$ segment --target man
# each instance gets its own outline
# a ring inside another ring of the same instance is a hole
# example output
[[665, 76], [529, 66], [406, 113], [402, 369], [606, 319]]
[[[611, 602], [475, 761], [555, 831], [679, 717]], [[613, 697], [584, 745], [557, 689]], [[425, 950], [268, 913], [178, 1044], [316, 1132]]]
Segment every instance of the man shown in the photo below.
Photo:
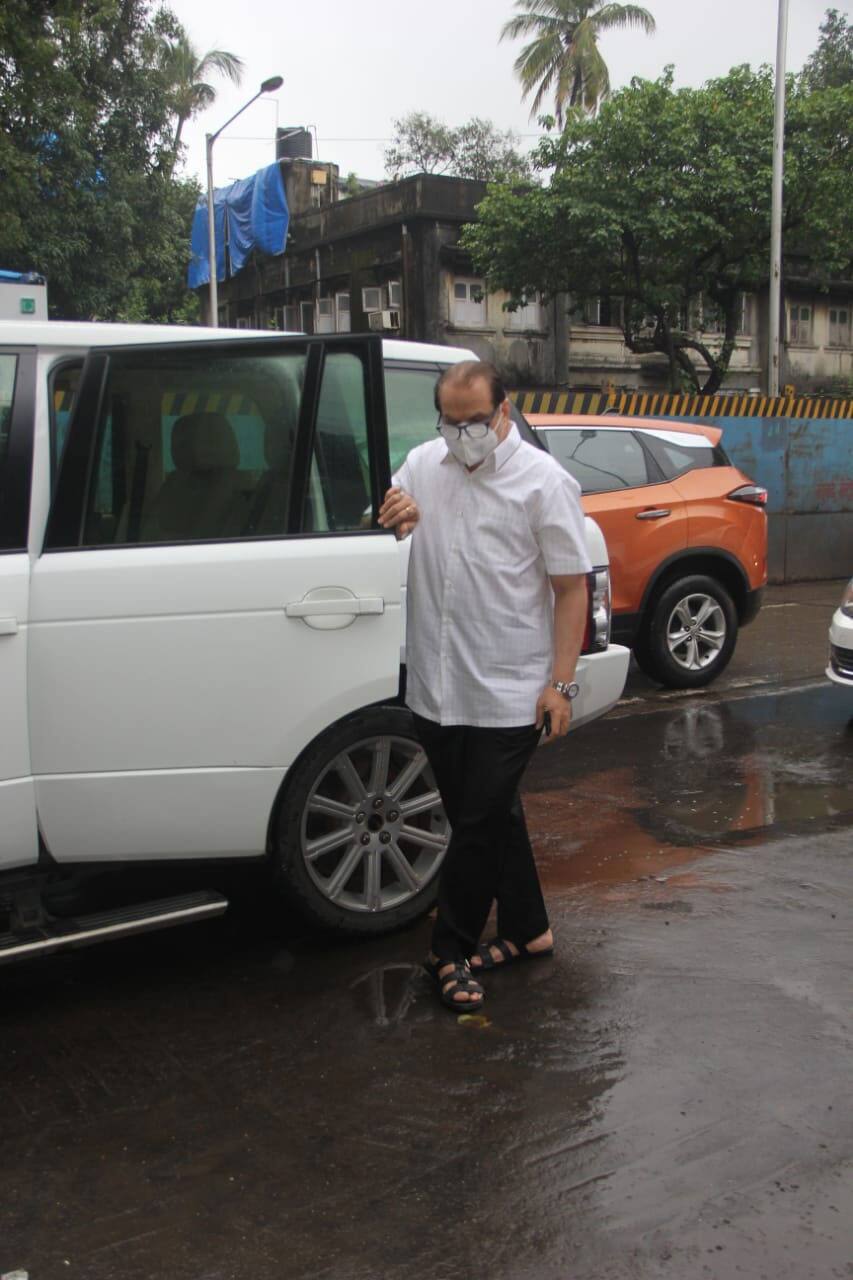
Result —
[[[486, 362], [466, 361], [447, 368], [437, 383], [438, 438], [414, 449], [394, 478], [380, 511], [379, 522], [402, 538], [413, 533], [407, 597], [407, 699], [453, 830], [440, 875], [437, 916], [425, 967], [437, 984], [443, 1003], [458, 1012], [481, 1008], [485, 993], [474, 975], [520, 961], [553, 954], [553, 942], [519, 795], [519, 784], [544, 727], [551, 741], [568, 733], [575, 671], [586, 622], [588, 560], [578, 485], [550, 455], [523, 441], [511, 419], [509, 402], [496, 369]], [[478, 946], [493, 901], [497, 901], [497, 939]]]

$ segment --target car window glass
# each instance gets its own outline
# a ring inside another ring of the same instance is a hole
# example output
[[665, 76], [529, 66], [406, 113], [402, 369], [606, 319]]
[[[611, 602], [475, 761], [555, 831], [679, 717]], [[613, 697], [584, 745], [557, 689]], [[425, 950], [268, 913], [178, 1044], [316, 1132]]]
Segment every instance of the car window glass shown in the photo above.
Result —
[[[720, 460], [711, 445], [704, 437], [698, 438], [696, 444], [676, 441], [670, 436], [657, 435], [651, 432], [643, 431], [643, 439], [667, 479], [672, 479], [691, 470], [711, 467], [715, 465], [726, 465], [725, 461]], [[718, 453], [723, 457], [721, 449]]]
[[385, 383], [391, 470], [392, 474], [399, 469], [412, 448], [436, 437], [437, 416], [434, 399], [434, 392], [438, 374], [437, 370], [386, 367]]
[[304, 351], [238, 352], [174, 349], [167, 351], [115, 353], [110, 359], [84, 529], [84, 546], [233, 539], [255, 536], [276, 536], [286, 533], [292, 456], [298, 423], [305, 358]]
[[304, 524], [307, 532], [343, 532], [371, 526], [371, 503], [365, 377], [363, 364], [359, 358], [347, 352], [334, 352], [326, 355], [320, 393]]
[[551, 453], [579, 483], [584, 493], [604, 492], [644, 485], [649, 482], [646, 460], [641, 447], [632, 432], [613, 429], [601, 430], [590, 428], [544, 429], [544, 434]]
[[9, 449], [9, 443], [17, 366], [17, 357], [13, 354], [1, 354], [0, 359], [0, 490], [2, 490], [2, 480]]
[[82, 361], [76, 363], [63, 365], [54, 372], [51, 381], [50, 416], [51, 450], [54, 478], [59, 468], [67, 439], [70, 420], [82, 367]]

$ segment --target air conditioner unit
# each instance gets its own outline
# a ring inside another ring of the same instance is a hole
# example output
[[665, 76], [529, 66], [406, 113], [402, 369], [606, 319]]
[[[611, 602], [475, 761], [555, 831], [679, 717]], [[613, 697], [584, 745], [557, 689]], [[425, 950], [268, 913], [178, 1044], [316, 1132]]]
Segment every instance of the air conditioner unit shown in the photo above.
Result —
[[399, 309], [391, 309], [382, 311], [382, 327], [391, 330], [399, 330], [400, 326], [400, 313]]
[[382, 331], [384, 327], [384, 316], [388, 314], [387, 312], [377, 311], [372, 311], [368, 313], [368, 323], [371, 331]]

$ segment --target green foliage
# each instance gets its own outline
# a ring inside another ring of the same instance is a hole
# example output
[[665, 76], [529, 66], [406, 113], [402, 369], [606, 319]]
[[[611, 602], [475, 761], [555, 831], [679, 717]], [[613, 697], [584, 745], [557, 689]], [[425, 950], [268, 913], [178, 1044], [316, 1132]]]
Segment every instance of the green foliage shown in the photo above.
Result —
[[[734, 349], [740, 294], [763, 288], [768, 274], [772, 160], [773, 82], [771, 70], [740, 67], [698, 89], [673, 89], [671, 68], [656, 82], [637, 80], [606, 102], [595, 120], [573, 115], [562, 135], [542, 141], [534, 163], [553, 174], [548, 188], [494, 185], [478, 208], [478, 222], [465, 230], [463, 241], [491, 287], [507, 290], [517, 300], [537, 290], [547, 296], [568, 291], [576, 304], [597, 296], [623, 297], [625, 345], [636, 353], [659, 353], [667, 357], [673, 390], [684, 377], [698, 391], [700, 383], [690, 354], [698, 355], [707, 367], [703, 390], [713, 392], [723, 380]], [[850, 162], [850, 128], [853, 117], [853, 90], [849, 87], [810, 92], [792, 78], [788, 103], [784, 224], [786, 253], [796, 252], [818, 284], [848, 266], [853, 238], [853, 166]], [[691, 304], [700, 294], [720, 311], [723, 334], [719, 346], [707, 346], [686, 326]]]
[[613, 3], [608, 0], [516, 0], [517, 14], [502, 27], [501, 39], [512, 39], [532, 34], [534, 38], [523, 48], [515, 63], [515, 70], [521, 82], [524, 97], [535, 91], [530, 116], [538, 116], [548, 98], [553, 96], [557, 123], [562, 124], [569, 109], [578, 109], [593, 115], [610, 91], [609, 72], [598, 47], [598, 37], [608, 29], [636, 27], [648, 34], [655, 32], [655, 21], [651, 14], [640, 5]]
[[803, 80], [808, 89], [836, 88], [847, 86], [853, 83], [853, 28], [845, 17], [835, 9], [828, 9], [821, 27], [818, 47], [805, 63], [803, 70]]
[[530, 175], [529, 159], [516, 150], [517, 138], [510, 132], [501, 132], [489, 121], [475, 117], [458, 128], [450, 128], [427, 113], [416, 112], [394, 121], [395, 137], [392, 146], [385, 153], [386, 172], [395, 180], [418, 173], [443, 174], [470, 179], [491, 180], [501, 177], [514, 178]]
[[171, 98], [170, 105], [176, 119], [173, 147], [173, 166], [179, 155], [182, 131], [187, 121], [214, 104], [217, 92], [207, 79], [213, 72], [239, 85], [242, 79], [243, 62], [238, 56], [223, 50], [210, 50], [202, 54], [193, 46], [185, 31], [179, 30], [173, 38], [163, 40], [159, 52], [159, 67]]
[[3, 186], [4, 216], [0, 223], [0, 264], [7, 268], [41, 271], [48, 279], [51, 314], [67, 318], [186, 320], [195, 306], [184, 285], [191, 219], [199, 188], [194, 183], [170, 178], [174, 151], [174, 97], [161, 69], [162, 44], [178, 40], [182, 29], [168, 9], [151, 10], [148, 0], [5, 0], [0, 13], [0, 180]]

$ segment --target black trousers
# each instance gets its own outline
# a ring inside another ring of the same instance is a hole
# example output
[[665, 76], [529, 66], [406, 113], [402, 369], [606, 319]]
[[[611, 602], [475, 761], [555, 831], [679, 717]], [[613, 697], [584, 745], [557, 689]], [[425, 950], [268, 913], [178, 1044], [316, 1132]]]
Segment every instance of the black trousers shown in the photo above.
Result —
[[437, 916], [431, 946], [438, 958], [462, 962], [476, 950], [493, 902], [497, 901], [497, 933], [520, 947], [548, 930], [549, 924], [518, 789], [541, 732], [533, 726], [503, 729], [440, 725], [415, 714], [416, 728], [432, 769], [453, 832], [440, 873]]

